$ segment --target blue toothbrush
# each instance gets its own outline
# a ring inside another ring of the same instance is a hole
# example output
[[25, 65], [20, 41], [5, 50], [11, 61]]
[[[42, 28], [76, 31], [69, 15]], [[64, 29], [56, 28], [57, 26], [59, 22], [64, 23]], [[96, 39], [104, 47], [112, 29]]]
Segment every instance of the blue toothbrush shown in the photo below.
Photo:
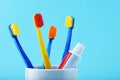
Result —
[[19, 36], [20, 32], [18, 28], [17, 24], [11, 24], [13, 25], [9, 25], [9, 28], [11, 32], [12, 36], [15, 41], [17, 47], [19, 51], [20, 52], [23, 59], [28, 69], [29, 68], [33, 68], [33, 66], [31, 62], [27, 56], [22, 48], [22, 46], [21, 46], [17, 37], [18, 34]]
[[[52, 43], [54, 39], [56, 36], [56, 34], [57, 30], [55, 26], [51, 26], [49, 32], [48, 36], [49, 38], [48, 47], [47, 45], [47, 50], [49, 58], [50, 58], [51, 50]], [[42, 66], [43, 69], [45, 69], [44, 64]]]
[[70, 48], [70, 46], [72, 36], [72, 32], [74, 24], [74, 18], [70, 16], [67, 16], [66, 19], [65, 25], [68, 29], [69, 27], [68, 32], [65, 48], [64, 51], [62, 58], [62, 61], [69, 50]]

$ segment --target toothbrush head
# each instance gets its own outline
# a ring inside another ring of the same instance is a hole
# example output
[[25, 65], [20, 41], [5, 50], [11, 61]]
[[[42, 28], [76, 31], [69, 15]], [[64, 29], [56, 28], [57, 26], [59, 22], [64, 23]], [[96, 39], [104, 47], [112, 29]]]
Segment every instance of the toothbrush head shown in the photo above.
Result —
[[20, 31], [17, 24], [15, 23], [10, 25], [10, 30], [13, 36], [16, 36], [20, 34]]
[[39, 13], [35, 14], [33, 17], [34, 21], [34, 25], [38, 28], [42, 27], [44, 24], [42, 17], [43, 16]]
[[74, 18], [70, 16], [68, 16], [66, 17], [65, 26], [68, 28], [73, 28], [74, 22]]
[[51, 26], [50, 28], [48, 37], [51, 39], [54, 39], [56, 36], [57, 28], [55, 26]]

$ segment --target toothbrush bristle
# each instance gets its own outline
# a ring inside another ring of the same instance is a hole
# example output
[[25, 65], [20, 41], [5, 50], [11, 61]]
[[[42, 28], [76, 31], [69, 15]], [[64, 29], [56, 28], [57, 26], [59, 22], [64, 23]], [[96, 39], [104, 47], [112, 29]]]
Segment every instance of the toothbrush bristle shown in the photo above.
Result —
[[51, 26], [49, 32], [49, 36], [47, 36], [51, 39], [55, 38], [56, 36], [57, 28], [55, 26]]
[[17, 24], [13, 23], [15, 24], [11, 24], [10, 29], [13, 36], [16, 36], [20, 34], [20, 31]]
[[73, 17], [69, 16], [66, 17], [65, 26], [68, 28], [72, 28], [74, 23], [74, 21]]
[[37, 28], [39, 28], [43, 26], [44, 25], [42, 17], [43, 16], [39, 13], [38, 13], [34, 15], [34, 23]]

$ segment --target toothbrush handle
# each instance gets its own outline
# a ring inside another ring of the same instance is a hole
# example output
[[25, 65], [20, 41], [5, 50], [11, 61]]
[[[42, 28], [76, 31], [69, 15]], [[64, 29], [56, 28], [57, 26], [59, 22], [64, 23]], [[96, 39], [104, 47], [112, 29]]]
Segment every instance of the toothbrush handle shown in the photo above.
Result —
[[44, 42], [42, 37], [42, 33], [40, 29], [38, 28], [36, 28], [36, 30], [37, 34], [40, 47], [41, 51], [42, 58], [44, 63], [45, 68], [48, 69], [52, 69], [52, 68], [48, 55], [47, 51], [45, 47]]
[[19, 42], [17, 38], [17, 36], [14, 36], [15, 41], [19, 51], [20, 51], [22, 57], [25, 63], [28, 68], [33, 68], [33, 66], [29, 59], [22, 48], [22, 47]]
[[49, 42], [47, 48], [49, 59], [50, 57], [50, 55], [52, 42], [53, 39], [49, 39]]
[[69, 50], [71, 41], [72, 35], [72, 28], [71, 28], [67, 30], [69, 31], [68, 32], [67, 39], [64, 51], [62, 59], [62, 61]]
[[[50, 60], [50, 55], [52, 42], [53, 39], [49, 39], [48, 46], [47, 45], [47, 50], [49, 58]], [[42, 64], [42, 69], [45, 69], [44, 64]]]

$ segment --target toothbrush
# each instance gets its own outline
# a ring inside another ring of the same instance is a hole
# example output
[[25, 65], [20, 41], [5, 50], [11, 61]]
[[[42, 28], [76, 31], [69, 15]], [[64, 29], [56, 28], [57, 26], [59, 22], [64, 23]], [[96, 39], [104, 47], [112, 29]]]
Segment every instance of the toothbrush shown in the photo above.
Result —
[[74, 18], [70, 16], [67, 16], [66, 19], [65, 25], [68, 29], [69, 27], [68, 32], [65, 48], [64, 51], [62, 58], [62, 61], [69, 50], [70, 48], [70, 46], [72, 35], [72, 31], [74, 24]]
[[[47, 50], [49, 58], [50, 58], [50, 54], [51, 50], [52, 42], [56, 36], [57, 28], [55, 26], [51, 26], [49, 32], [48, 36], [49, 40], [47, 48]], [[42, 66], [44, 69], [44, 64]]]
[[34, 25], [35, 25], [38, 38], [39, 43], [40, 45], [41, 53], [43, 61], [45, 68], [46, 69], [52, 69], [51, 65], [47, 51], [45, 47], [44, 42], [42, 37], [42, 33], [40, 29], [44, 24], [43, 22], [42, 15], [38, 13], [39, 14], [35, 14], [33, 18], [34, 18]]
[[50, 56], [51, 48], [52, 42], [56, 36], [56, 34], [57, 30], [55, 26], [51, 26], [49, 32], [48, 36], [49, 38], [49, 42], [47, 48], [49, 58]]
[[17, 46], [19, 51], [20, 51], [22, 57], [25, 63], [28, 68], [33, 68], [33, 66], [31, 62], [27, 56], [22, 48], [22, 46], [21, 46], [17, 37], [18, 34], [19, 36], [20, 32], [20, 31], [17, 24], [11, 24], [13, 25], [9, 25], [9, 28], [11, 32], [12, 36], [14, 39], [16, 43], [16, 47]]

